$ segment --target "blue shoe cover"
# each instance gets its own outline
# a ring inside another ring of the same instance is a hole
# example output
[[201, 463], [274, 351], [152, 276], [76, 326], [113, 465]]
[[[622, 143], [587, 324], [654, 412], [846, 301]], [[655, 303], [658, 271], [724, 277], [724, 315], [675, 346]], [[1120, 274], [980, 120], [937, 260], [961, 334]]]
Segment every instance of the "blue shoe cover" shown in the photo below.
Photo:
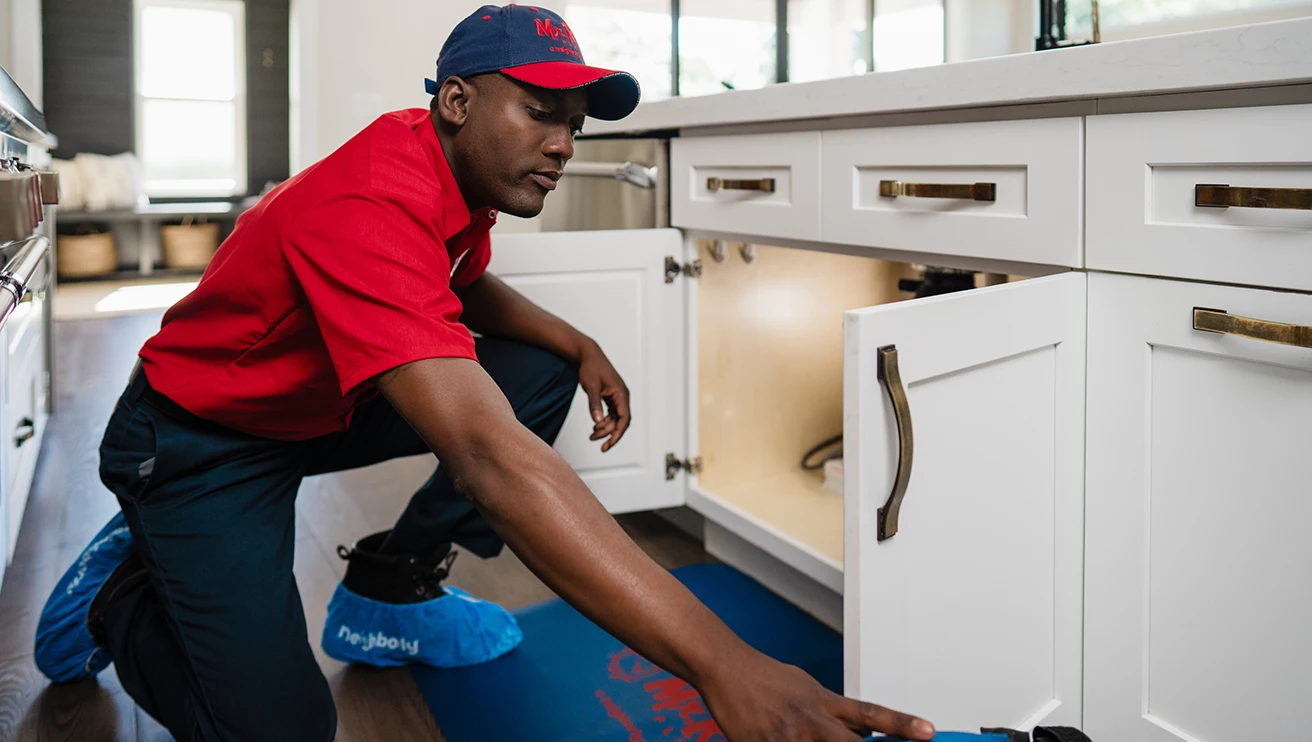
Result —
[[417, 663], [439, 668], [452, 668], [478, 664], [498, 658], [521, 644], [523, 634], [515, 618], [496, 604], [478, 599], [457, 588], [444, 586], [447, 594], [438, 598], [413, 604], [393, 604], [367, 599], [349, 590], [339, 583], [330, 601], [321, 644], [327, 655], [340, 661], [386, 667]]
[[97, 646], [87, 627], [88, 610], [98, 591], [110, 575], [131, 553], [133, 540], [121, 511], [108, 522], [69, 568], [54, 588], [41, 613], [35, 636], [34, 661], [39, 670], [54, 683], [72, 682], [94, 676], [110, 664], [110, 658], [104, 650]]

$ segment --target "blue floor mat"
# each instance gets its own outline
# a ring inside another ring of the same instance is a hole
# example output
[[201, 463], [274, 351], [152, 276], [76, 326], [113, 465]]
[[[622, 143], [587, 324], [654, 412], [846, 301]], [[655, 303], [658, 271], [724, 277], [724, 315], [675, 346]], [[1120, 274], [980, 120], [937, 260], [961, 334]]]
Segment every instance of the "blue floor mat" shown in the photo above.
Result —
[[[477, 666], [444, 670], [415, 666], [412, 672], [440, 728], [450, 742], [484, 742], [531, 740], [535, 742], [662, 742], [669, 740], [720, 742], [724, 739], [693, 688], [641, 658], [561, 600], [552, 600], [514, 612], [524, 634], [522, 645], [497, 660]], [[702, 564], [676, 569], [672, 573], [749, 645], [778, 660], [798, 666], [834, 692], [842, 692], [842, 636], [725, 564]]]

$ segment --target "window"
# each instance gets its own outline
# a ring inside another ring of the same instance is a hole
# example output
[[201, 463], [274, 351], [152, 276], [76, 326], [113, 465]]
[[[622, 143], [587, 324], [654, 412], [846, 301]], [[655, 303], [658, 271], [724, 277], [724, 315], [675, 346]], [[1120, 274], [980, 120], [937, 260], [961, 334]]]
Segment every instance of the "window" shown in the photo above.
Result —
[[945, 60], [945, 0], [561, 0], [560, 11], [586, 50], [588, 63], [631, 71], [640, 80], [644, 101], [759, 88], [782, 81], [811, 81], [938, 64]]
[[787, 8], [789, 81], [802, 82], [861, 74], [869, 70], [868, 0], [788, 0]]
[[[1099, 15], [1100, 25], [1103, 29], [1134, 26], [1182, 19], [1197, 16], [1215, 16], [1288, 6], [1312, 5], [1308, 0], [1099, 0]], [[1092, 4], [1090, 0], [1068, 0], [1067, 9], [1068, 28], [1088, 29], [1092, 27]], [[1222, 23], [1200, 23], [1200, 27], [1230, 24]]]
[[878, 0], [875, 4], [873, 32], [874, 71], [883, 72], [940, 64], [944, 61], [945, 33], [943, 0]]
[[136, 142], [147, 194], [152, 197], [228, 197], [246, 193], [246, 137], [244, 38], [244, 3], [239, 0], [135, 0], [136, 42]]
[[776, 46], [777, 12], [775, 0], [737, 0], [733, 2], [718, 0], [681, 0], [678, 28], [679, 40], [679, 96], [706, 95], [725, 91], [759, 88], [777, 80], [777, 53]]
[[643, 102], [667, 98], [671, 96], [672, 27], [669, 0], [643, 0], [627, 3], [621, 8], [593, 4], [586, 1], [566, 3], [560, 13], [581, 43], [587, 64], [629, 71], [639, 80]]

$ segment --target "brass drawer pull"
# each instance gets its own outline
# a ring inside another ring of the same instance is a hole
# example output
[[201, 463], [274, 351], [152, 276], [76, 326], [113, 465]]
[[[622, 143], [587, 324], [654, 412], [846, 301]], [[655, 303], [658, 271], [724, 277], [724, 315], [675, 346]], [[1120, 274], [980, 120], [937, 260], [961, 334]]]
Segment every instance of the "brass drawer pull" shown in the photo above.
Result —
[[881, 542], [894, 536], [898, 532], [899, 514], [911, 473], [914, 452], [912, 424], [909, 405], [898, 367], [897, 352], [895, 344], [878, 348], [877, 374], [880, 382], [884, 384], [894, 409], [899, 439], [899, 454], [897, 471], [892, 491], [885, 505], [877, 510], [878, 522], [877, 540]]
[[707, 180], [707, 190], [712, 191], [726, 190], [775, 192], [775, 178], [747, 179], [724, 179], [710, 176]]
[[1235, 207], [1283, 209], [1312, 210], [1312, 188], [1262, 188], [1234, 187], [1222, 184], [1195, 184], [1195, 207]]
[[900, 181], [880, 180], [880, 197], [908, 197], [958, 199], [992, 202], [996, 201], [996, 183], [955, 184], [911, 183]]
[[1302, 348], [1312, 348], [1312, 326], [1301, 326], [1239, 316], [1229, 314], [1223, 310], [1208, 309], [1195, 307], [1193, 311], [1193, 329], [1201, 331], [1232, 335]]

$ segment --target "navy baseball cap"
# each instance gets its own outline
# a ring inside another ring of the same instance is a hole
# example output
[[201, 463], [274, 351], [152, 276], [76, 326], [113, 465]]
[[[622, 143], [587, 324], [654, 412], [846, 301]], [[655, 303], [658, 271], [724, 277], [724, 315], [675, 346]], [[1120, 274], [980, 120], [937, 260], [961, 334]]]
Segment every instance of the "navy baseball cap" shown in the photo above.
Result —
[[499, 72], [532, 86], [558, 90], [586, 87], [589, 115], [602, 120], [618, 120], [630, 114], [640, 101], [640, 86], [630, 73], [586, 65], [574, 34], [559, 15], [542, 7], [511, 4], [503, 7], [491, 5], [483, 6], [457, 25], [445, 42], [438, 58], [436, 80], [426, 79], [426, 92], [435, 95], [442, 82], [452, 76], [466, 78], [489, 72]]

